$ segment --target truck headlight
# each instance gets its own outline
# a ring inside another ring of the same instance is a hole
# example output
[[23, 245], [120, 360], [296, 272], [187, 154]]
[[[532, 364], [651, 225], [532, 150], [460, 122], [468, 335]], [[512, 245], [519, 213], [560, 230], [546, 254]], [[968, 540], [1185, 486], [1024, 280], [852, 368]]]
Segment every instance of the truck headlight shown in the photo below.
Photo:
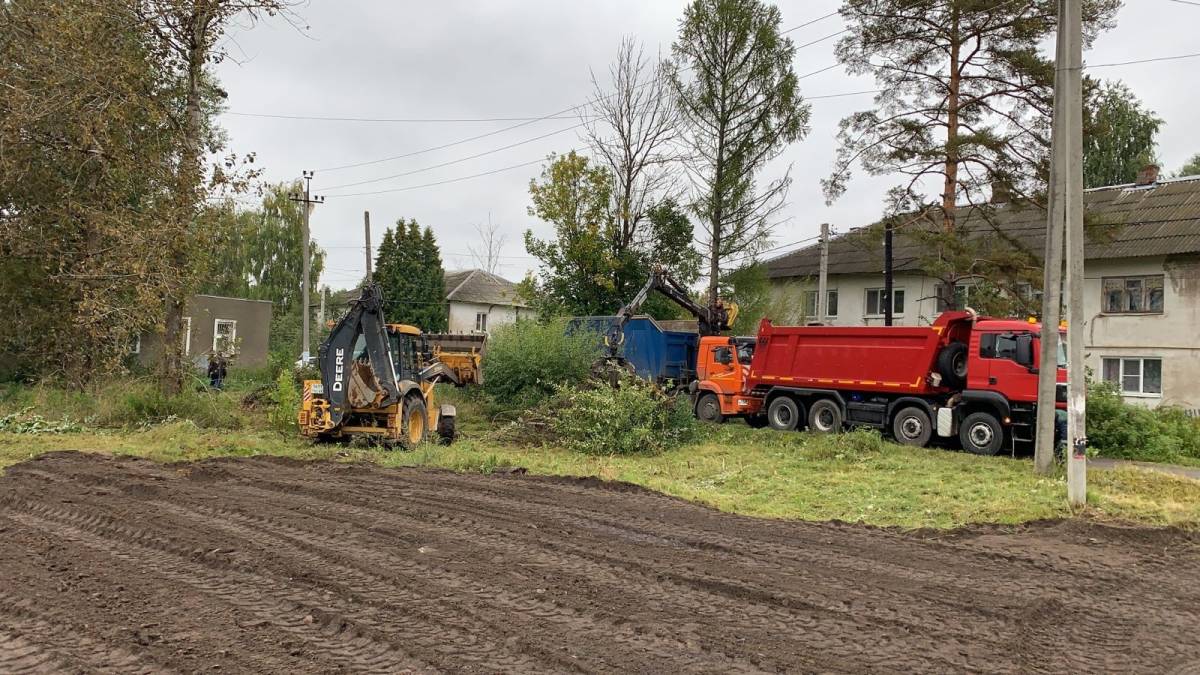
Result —
[[310, 386], [310, 394], [317, 395], [324, 396], [324, 390], [323, 383], [316, 383]]

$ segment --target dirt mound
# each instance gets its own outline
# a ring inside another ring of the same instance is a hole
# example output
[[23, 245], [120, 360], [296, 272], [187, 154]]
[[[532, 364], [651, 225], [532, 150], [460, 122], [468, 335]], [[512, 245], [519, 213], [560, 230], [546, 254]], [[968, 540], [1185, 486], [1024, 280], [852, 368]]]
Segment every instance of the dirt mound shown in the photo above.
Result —
[[955, 533], [905, 533], [851, 525], [768, 521], [724, 514], [642, 490], [593, 480], [471, 475], [247, 458], [165, 466], [136, 459], [59, 453], [11, 467], [0, 483], [0, 672], [155, 672], [166, 670], [237, 672], [557, 671], [666, 672], [796, 671], [1185, 672], [1200, 660], [1200, 540], [1186, 533], [1061, 522], [1018, 527], [977, 527]]

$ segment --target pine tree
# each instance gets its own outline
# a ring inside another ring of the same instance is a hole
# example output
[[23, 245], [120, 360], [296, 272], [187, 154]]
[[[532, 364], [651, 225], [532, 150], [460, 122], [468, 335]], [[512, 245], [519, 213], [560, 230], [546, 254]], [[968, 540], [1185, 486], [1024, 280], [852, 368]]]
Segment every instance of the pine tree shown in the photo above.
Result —
[[380, 284], [383, 292], [385, 319], [391, 323], [402, 323], [416, 326], [426, 332], [437, 332], [446, 330], [448, 311], [445, 300], [444, 275], [439, 251], [431, 229], [426, 227], [423, 232], [417, 221], [400, 219], [393, 229], [386, 230], [378, 251], [375, 267], [375, 281]]

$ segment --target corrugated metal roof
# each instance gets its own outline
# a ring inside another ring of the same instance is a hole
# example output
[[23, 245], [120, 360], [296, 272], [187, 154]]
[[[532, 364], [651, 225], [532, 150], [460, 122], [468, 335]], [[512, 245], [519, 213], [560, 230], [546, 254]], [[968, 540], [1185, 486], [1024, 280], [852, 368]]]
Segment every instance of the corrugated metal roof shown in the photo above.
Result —
[[[1087, 259], [1138, 257], [1200, 252], [1200, 175], [1163, 181], [1151, 186], [1124, 185], [1085, 190], [1084, 198], [1089, 234], [1084, 250]], [[1008, 204], [997, 208], [989, 220], [977, 212], [969, 214], [960, 224], [973, 237], [988, 237], [999, 243], [1007, 240], [1041, 258], [1045, 242], [1046, 212], [1038, 207]], [[830, 243], [830, 273], [873, 273], [882, 271], [882, 248], [878, 234], [882, 226], [877, 223], [834, 238]], [[819, 246], [814, 245], [766, 262], [768, 277], [816, 276], [819, 271]], [[899, 271], [917, 271], [923, 253], [918, 244], [905, 235], [905, 228], [897, 228], [894, 242], [894, 270]]]

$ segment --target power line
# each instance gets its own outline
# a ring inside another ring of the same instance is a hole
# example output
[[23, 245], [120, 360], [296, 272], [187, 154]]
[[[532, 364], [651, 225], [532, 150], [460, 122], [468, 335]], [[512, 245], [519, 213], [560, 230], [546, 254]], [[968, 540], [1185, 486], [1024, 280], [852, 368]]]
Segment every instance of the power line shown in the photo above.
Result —
[[380, 182], [396, 178], [415, 174], [475, 159], [540, 140], [563, 133], [577, 129], [585, 125], [584, 122], [570, 127], [558, 130], [504, 146], [465, 157], [421, 168], [377, 178], [327, 187], [326, 190], [333, 190]]
[[472, 123], [522, 121], [531, 121], [573, 119], [579, 119], [575, 116], [527, 117], [450, 118], [381, 118], [317, 116], [238, 112], [228, 111], [223, 114], [243, 117], [314, 121], [353, 122], [386, 123]]
[[[615, 93], [588, 100], [583, 103], [556, 111], [543, 116], [530, 118], [525, 121], [496, 130], [438, 146], [384, 158], [373, 160], [317, 169], [323, 172], [341, 170], [377, 164], [435, 151], [459, 145], [520, 128], [541, 121], [554, 118], [571, 113], [575, 113], [584, 107], [615, 96]], [[781, 34], [791, 32], [839, 14], [835, 11], [791, 28], [781, 32]], [[643, 84], [638, 88], [648, 86], [654, 81], [650, 81]]]
[[537, 159], [531, 161], [500, 168], [476, 174], [418, 185], [374, 191], [334, 195], [328, 195], [329, 198], [338, 198], [373, 195], [379, 194], [399, 192], [453, 183], [503, 172], [532, 165], [541, 163], [544, 159]]
[[1140, 64], [1156, 62], [1176, 60], [1200, 57], [1200, 52], [1187, 54], [1152, 58], [1128, 61], [1097, 64], [1084, 64], [1083, 69], [1088, 70], [1098, 68], [1120, 66]]
[[1169, 1], [1187, 5], [1195, 6], [1200, 7], [1200, 2], [1195, 2], [1191, 0], [1169, 0]]

